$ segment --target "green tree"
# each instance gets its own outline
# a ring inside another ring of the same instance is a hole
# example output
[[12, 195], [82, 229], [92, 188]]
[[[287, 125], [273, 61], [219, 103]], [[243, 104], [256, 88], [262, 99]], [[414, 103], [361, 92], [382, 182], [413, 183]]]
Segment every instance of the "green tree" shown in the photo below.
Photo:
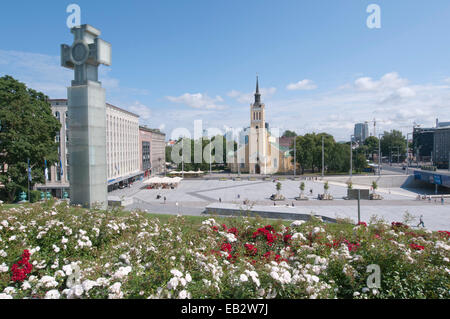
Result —
[[355, 171], [359, 173], [363, 171], [367, 166], [367, 162], [366, 157], [363, 153], [357, 153], [356, 156], [353, 157], [353, 167]]
[[364, 142], [364, 146], [366, 146], [368, 154], [370, 154], [372, 159], [374, 159], [374, 154], [378, 154], [379, 140], [378, 138], [374, 136], [371, 136], [367, 138], [366, 139]]
[[330, 152], [333, 146], [336, 142], [332, 136], [326, 133], [319, 134], [313, 134], [314, 142], [313, 166], [317, 168], [318, 170], [322, 170], [322, 136], [324, 140], [324, 165], [326, 168], [331, 161], [332, 157], [330, 156]]
[[297, 163], [301, 164], [302, 174], [304, 174], [305, 169], [309, 168], [314, 169], [313, 165], [314, 163], [314, 148], [315, 150], [314, 136], [311, 134], [307, 134], [304, 136], [300, 136], [296, 137], [295, 141], [296, 145], [296, 157]]
[[394, 130], [391, 132], [385, 132], [380, 142], [381, 146], [381, 151], [383, 156], [390, 156], [392, 153], [392, 160], [397, 161], [397, 156], [398, 152], [402, 158], [406, 153], [406, 139], [400, 131]]
[[[317, 134], [311, 133], [303, 136], [299, 136], [295, 138], [296, 148], [296, 160], [301, 166], [302, 170], [302, 174], [304, 174], [305, 169], [311, 169], [314, 173], [315, 169], [322, 170], [322, 136], [324, 140], [324, 161], [325, 167], [328, 172], [344, 172], [349, 170], [349, 144], [336, 143], [333, 137], [326, 133]], [[290, 154], [294, 154], [292, 150]]]
[[26, 87], [26, 85], [9, 76], [0, 77], [0, 121], [1, 125], [0, 134], [0, 159], [2, 166], [0, 176], [0, 183], [4, 185], [4, 190], [10, 202], [14, 200], [17, 192], [28, 187], [27, 161], [29, 157], [32, 171], [32, 185], [45, 182], [44, 170], [45, 166], [44, 161], [48, 163], [55, 163], [59, 161], [58, 154], [58, 145], [55, 140], [56, 134], [61, 128], [59, 121], [53, 116], [47, 96], [42, 93]]
[[171, 154], [172, 150], [172, 146], [166, 146], [165, 149], [165, 156], [166, 160], [168, 163], [172, 163]]
[[329, 171], [338, 172], [348, 172], [350, 168], [350, 159], [349, 144], [343, 143], [337, 143], [333, 145], [330, 151], [330, 160], [327, 165]]
[[276, 187], [277, 193], [279, 194], [281, 190], [282, 186], [283, 185], [279, 182], [277, 182]]
[[301, 182], [300, 186], [300, 190], [303, 192], [305, 189], [305, 183], [303, 182]]
[[[211, 153], [212, 169], [217, 168], [217, 166], [223, 166], [227, 165], [229, 159], [226, 152], [227, 144], [227, 140], [223, 135], [218, 135], [211, 138], [202, 138], [195, 140], [187, 138], [184, 139], [185, 146], [190, 145], [191, 152], [190, 153], [190, 160], [187, 158], [185, 158], [184, 166], [184, 170], [187, 171], [191, 170], [194, 171], [202, 170], [203, 171], [209, 171], [210, 167], [209, 160], [210, 148], [210, 144], [212, 141], [211, 148]], [[216, 150], [214, 147], [214, 141], [217, 139], [222, 139], [222, 153], [221, 164], [216, 158]], [[200, 146], [201, 145], [202, 154], [202, 159], [200, 163], [195, 163], [195, 148]], [[234, 152], [237, 150], [237, 143], [233, 141], [230, 142], [233, 143]], [[182, 163], [178, 163], [178, 169], [182, 169]], [[184, 154], [189, 154], [186, 150]], [[182, 155], [182, 149], [179, 154]], [[232, 158], [232, 154], [230, 154], [230, 159]], [[181, 139], [176, 142], [180, 143]]]
[[378, 187], [377, 183], [375, 182], [377, 181], [373, 181], [372, 184], [373, 191], [375, 194], [375, 192]]
[[283, 133], [282, 137], [295, 137], [298, 135], [293, 131], [287, 130]]

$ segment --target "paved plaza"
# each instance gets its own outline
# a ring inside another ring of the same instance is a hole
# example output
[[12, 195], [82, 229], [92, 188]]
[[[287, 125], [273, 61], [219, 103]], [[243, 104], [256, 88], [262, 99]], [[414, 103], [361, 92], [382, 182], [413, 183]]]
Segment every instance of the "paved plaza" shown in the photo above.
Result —
[[[281, 180], [282, 188], [281, 193], [286, 197], [286, 201], [276, 202], [276, 209], [269, 197], [276, 192], [275, 182], [259, 180], [254, 181], [244, 180], [240, 181], [226, 180], [227, 181], [198, 179], [199, 180], [183, 180], [177, 189], [145, 189], [144, 185], [140, 182], [135, 183], [132, 187], [115, 191], [109, 195], [131, 197], [135, 203], [126, 207], [127, 210], [139, 209], [151, 213], [197, 215], [202, 215], [209, 204], [232, 204], [241, 205], [245, 199], [252, 205], [269, 211], [275, 209], [279, 211], [283, 209], [290, 213], [308, 214], [312, 213], [332, 218], [349, 218], [357, 221], [357, 200], [343, 200], [347, 193], [346, 185], [335, 182], [329, 182], [329, 192], [335, 199], [331, 201], [322, 201], [317, 199], [318, 194], [323, 194], [325, 184], [321, 181], [305, 181], [305, 194], [310, 199], [306, 201], [296, 201], [295, 199], [299, 194], [300, 181], [286, 180]], [[377, 192], [383, 196], [384, 200], [380, 201], [361, 200], [361, 220], [368, 222], [373, 215], [383, 218], [388, 222], [397, 221], [403, 221], [403, 217], [406, 211], [417, 218], [410, 225], [417, 225], [419, 216], [423, 214], [426, 227], [433, 230], [450, 230], [450, 199], [446, 199], [443, 206], [439, 200], [416, 200], [417, 194], [427, 194], [426, 190], [396, 188], [378, 189]], [[355, 185], [355, 188], [369, 188], [363, 186], [359, 187]]]

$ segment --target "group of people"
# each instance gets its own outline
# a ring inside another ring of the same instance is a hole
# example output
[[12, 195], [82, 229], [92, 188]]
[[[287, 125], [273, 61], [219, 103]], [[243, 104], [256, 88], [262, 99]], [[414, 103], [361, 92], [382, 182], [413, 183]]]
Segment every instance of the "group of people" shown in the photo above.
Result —
[[[422, 197], [419, 193], [419, 195], [417, 195], [416, 199], [419, 200], [427, 200], [428, 198], [428, 202], [432, 203], [431, 202], [432, 198], [431, 196], [422, 195]], [[443, 205], [445, 204], [445, 200], [443, 195], [441, 195], [440, 200], [441, 204]], [[438, 198], [436, 197], [434, 197], [434, 202], [437, 203]]]
[[318, 177], [302, 177], [302, 180], [311, 181], [317, 181], [318, 179]]
[[[156, 197], [157, 200], [161, 199], [161, 195], [158, 194]], [[163, 200], [164, 200], [164, 204], [165, 204], [167, 199], [164, 195]]]

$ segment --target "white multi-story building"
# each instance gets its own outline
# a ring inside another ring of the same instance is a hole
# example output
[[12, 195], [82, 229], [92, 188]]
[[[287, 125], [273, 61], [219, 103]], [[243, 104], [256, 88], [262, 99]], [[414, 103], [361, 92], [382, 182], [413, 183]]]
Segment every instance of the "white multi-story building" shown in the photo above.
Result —
[[[135, 114], [107, 103], [106, 105], [107, 141], [107, 164], [108, 190], [114, 189], [121, 184], [126, 184], [143, 174], [140, 168], [139, 131], [139, 116]], [[48, 179], [45, 185], [36, 185], [37, 190], [42, 190], [51, 191], [55, 197], [62, 197], [63, 192], [69, 192], [70, 172], [69, 163], [70, 159], [69, 148], [69, 136], [68, 132], [69, 126], [67, 103], [67, 99], [53, 99], [49, 101], [54, 115], [61, 123], [61, 129], [55, 138], [59, 144], [58, 150], [60, 161], [57, 163], [47, 163], [48, 167]]]
[[139, 116], [107, 103], [106, 117], [107, 115], [107, 149], [108, 185], [114, 184], [134, 177], [141, 174], [140, 168], [139, 135]]

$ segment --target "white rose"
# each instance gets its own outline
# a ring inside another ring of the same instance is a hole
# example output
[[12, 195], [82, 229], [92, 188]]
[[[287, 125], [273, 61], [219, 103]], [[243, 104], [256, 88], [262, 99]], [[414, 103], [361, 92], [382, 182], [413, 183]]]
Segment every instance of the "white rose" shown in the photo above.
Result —
[[60, 294], [58, 290], [54, 289], [55, 290], [51, 290], [47, 292], [44, 298], [47, 299], [60, 299]]
[[240, 279], [241, 282], [247, 282], [248, 281], [248, 277], [244, 274], [241, 274], [239, 279]]

